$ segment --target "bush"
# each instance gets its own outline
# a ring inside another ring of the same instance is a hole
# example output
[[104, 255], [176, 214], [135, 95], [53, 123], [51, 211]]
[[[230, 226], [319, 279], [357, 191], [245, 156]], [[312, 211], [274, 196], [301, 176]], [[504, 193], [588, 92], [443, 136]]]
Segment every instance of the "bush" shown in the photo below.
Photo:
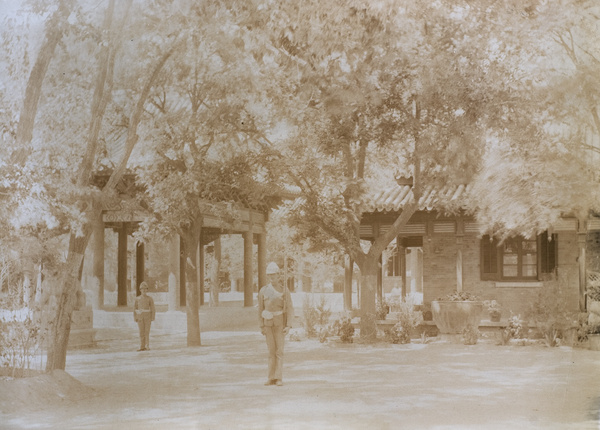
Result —
[[556, 284], [553, 286], [542, 289], [536, 301], [531, 305], [529, 313], [529, 319], [536, 325], [538, 334], [544, 339], [549, 346], [558, 346], [561, 339], [565, 339], [569, 330], [576, 327], [577, 323], [577, 317], [576, 313], [568, 311], [566, 307], [567, 301], [561, 288]]
[[325, 331], [332, 312], [327, 306], [325, 297], [321, 295], [318, 306], [314, 306], [312, 297], [305, 296], [303, 306], [304, 326], [307, 337], [312, 338], [317, 337], [317, 333], [320, 338], [327, 335]]
[[386, 330], [385, 332], [387, 340], [394, 344], [405, 344], [410, 343], [411, 339], [410, 332], [407, 331], [399, 321], [392, 327]]
[[376, 319], [379, 320], [385, 320], [390, 310], [390, 306], [384, 297], [380, 299], [378, 299], [376, 306]]
[[463, 331], [463, 343], [466, 345], [473, 345], [477, 344], [479, 336], [479, 332], [477, 328], [469, 324]]
[[42, 333], [40, 329], [40, 322], [34, 317], [34, 313], [30, 310], [25, 308], [18, 311], [5, 312], [4, 318], [0, 318], [0, 357], [2, 361], [2, 366], [12, 369], [12, 377], [21, 377], [25, 375], [26, 371], [32, 368], [34, 357], [39, 350], [42, 342]]
[[461, 291], [461, 292], [456, 291], [442, 298], [438, 298], [437, 301], [479, 301], [480, 299], [476, 296], [470, 293]]
[[511, 339], [520, 339], [524, 337], [524, 324], [520, 317], [520, 316], [511, 315], [508, 321], [506, 328], [500, 332], [498, 344], [501, 345], [508, 345]]
[[414, 330], [423, 320], [422, 313], [414, 310], [415, 307], [412, 301], [400, 298], [398, 298], [389, 303], [391, 307], [397, 314], [397, 318], [398, 322], [390, 329], [386, 330], [386, 335], [392, 343], [410, 343], [411, 335]]
[[340, 341], [344, 343], [352, 343], [355, 330], [354, 326], [352, 324], [350, 316], [342, 316], [333, 323], [332, 330], [333, 333], [340, 337]]

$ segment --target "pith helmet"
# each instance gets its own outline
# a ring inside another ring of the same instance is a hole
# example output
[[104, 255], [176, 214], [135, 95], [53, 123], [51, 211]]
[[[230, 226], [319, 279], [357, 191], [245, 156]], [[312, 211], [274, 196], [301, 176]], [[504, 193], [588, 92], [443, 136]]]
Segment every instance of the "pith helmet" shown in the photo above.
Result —
[[147, 289], [149, 288], [147, 282], [143, 281], [144, 282], [140, 283], [139, 289], [141, 290], [143, 289]]
[[279, 269], [278, 265], [274, 262], [270, 262], [267, 266], [266, 271], [266, 275], [275, 274], [279, 273]]

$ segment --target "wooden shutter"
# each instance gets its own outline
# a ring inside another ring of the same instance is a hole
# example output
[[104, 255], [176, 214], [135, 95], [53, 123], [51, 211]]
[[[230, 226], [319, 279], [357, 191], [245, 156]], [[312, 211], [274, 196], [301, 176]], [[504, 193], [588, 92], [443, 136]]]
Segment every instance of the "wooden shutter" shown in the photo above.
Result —
[[481, 280], [497, 280], [499, 272], [498, 267], [498, 242], [494, 239], [490, 240], [490, 235], [484, 235], [481, 240]]
[[540, 259], [540, 273], [553, 273], [557, 266], [557, 241], [558, 239], [557, 234], [552, 234], [550, 237], [547, 231], [540, 235], [539, 249]]

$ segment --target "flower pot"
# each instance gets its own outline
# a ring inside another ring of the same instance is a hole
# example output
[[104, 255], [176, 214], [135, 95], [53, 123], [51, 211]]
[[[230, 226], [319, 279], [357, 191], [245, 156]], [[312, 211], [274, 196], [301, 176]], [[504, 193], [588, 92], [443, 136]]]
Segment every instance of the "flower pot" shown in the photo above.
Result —
[[600, 334], [588, 334], [589, 345], [589, 349], [592, 350], [596, 351], [600, 351]]
[[501, 313], [497, 312], [493, 313], [490, 313], [490, 321], [495, 322], [500, 322], [501, 318]]
[[479, 301], [432, 301], [431, 305], [433, 320], [441, 334], [461, 334], [465, 328], [470, 325], [474, 328], [478, 328], [481, 320], [483, 309], [483, 302]]

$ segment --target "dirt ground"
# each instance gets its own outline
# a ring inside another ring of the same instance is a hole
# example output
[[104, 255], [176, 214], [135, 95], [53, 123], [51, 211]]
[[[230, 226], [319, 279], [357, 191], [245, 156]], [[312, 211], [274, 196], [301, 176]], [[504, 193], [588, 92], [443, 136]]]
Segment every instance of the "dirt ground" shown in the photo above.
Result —
[[428, 343], [363, 345], [359, 344], [321, 343], [315, 340], [287, 341], [286, 348], [283, 387], [266, 386], [266, 345], [261, 334], [252, 328], [202, 333], [202, 347], [187, 348], [184, 333], [170, 334], [152, 331], [150, 351], [137, 352], [137, 334], [128, 329], [98, 329], [96, 348], [70, 351], [66, 371], [30, 378], [0, 381], [0, 429], [50, 428], [73, 429], [438, 429], [599, 429], [600, 389], [600, 352], [568, 347], [549, 348], [539, 344], [526, 346], [497, 346], [489, 339], [469, 347], [434, 339]]

